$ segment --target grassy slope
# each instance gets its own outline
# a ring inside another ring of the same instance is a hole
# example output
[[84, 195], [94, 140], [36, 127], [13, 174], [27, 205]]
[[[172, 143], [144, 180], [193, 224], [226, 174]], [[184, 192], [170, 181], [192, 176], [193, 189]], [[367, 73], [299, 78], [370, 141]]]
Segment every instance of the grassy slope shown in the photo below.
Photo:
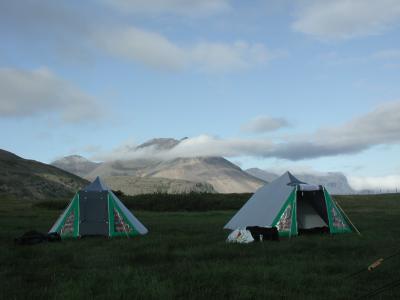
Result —
[[88, 184], [88, 181], [77, 176], [57, 168], [37, 161], [24, 159], [4, 150], [0, 149], [0, 196], [12, 195], [16, 198], [34, 200], [42, 200], [48, 198], [54, 199], [67, 197], [71, 195], [78, 189]]
[[[13, 246], [12, 238], [32, 228], [44, 231], [50, 227], [60, 212], [6, 199], [0, 199], [0, 299], [82, 299], [86, 298], [113, 299], [167, 299], [178, 298], [201, 299], [233, 298], [250, 299], [258, 298], [335, 299], [355, 298], [399, 277], [400, 257], [393, 258], [371, 273], [366, 273], [345, 281], [343, 277], [367, 265], [379, 257], [384, 257], [400, 250], [400, 195], [395, 195], [379, 196], [339, 197], [340, 203], [363, 234], [361, 237], [354, 234], [331, 236], [302, 236], [274, 243], [270, 242], [246, 245], [233, 245], [224, 243], [227, 233], [221, 229], [235, 211], [185, 212], [136, 212], [137, 217], [151, 230], [149, 235], [128, 240], [122, 239], [89, 238], [76, 241], [21, 247]], [[382, 294], [386, 298], [400, 298], [400, 288]]]

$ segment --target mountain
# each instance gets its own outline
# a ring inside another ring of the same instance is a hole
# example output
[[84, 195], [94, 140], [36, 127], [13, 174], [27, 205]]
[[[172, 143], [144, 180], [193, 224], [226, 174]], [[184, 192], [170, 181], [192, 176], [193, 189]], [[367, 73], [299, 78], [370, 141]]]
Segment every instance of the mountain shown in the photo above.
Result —
[[193, 158], [178, 158], [164, 161], [145, 159], [139, 159], [123, 161], [119, 160], [104, 163], [85, 176], [85, 178], [92, 179], [98, 176], [108, 178], [117, 176], [121, 181], [124, 176], [161, 178], [165, 181], [165, 178], [179, 180], [189, 181], [193, 183], [209, 183], [217, 193], [240, 193], [253, 192], [264, 184], [265, 182], [255, 177], [248, 174], [237, 166], [222, 157], [197, 157]]
[[[78, 173], [72, 163], [70, 167], [68, 163], [62, 166], [64, 169], [76, 174], [80, 174], [88, 179], [93, 179], [97, 176], [101, 176], [102, 178], [119, 177], [114, 180], [121, 180], [121, 185], [125, 186], [122, 182], [124, 176], [132, 177], [145, 177], [160, 178], [165, 181], [166, 177], [170, 180], [181, 180], [173, 185], [183, 184], [182, 190], [187, 190], [188, 182], [196, 184], [208, 184], [212, 186], [217, 193], [242, 193], [253, 192], [266, 182], [245, 172], [239, 167], [222, 157], [204, 157], [182, 158], [183, 157], [168, 160], [154, 159], [143, 159], [121, 160], [110, 161], [99, 164], [96, 168], [84, 174]], [[136, 147], [142, 151], [148, 148], [164, 151], [175, 147], [186, 138], [179, 140], [168, 138], [157, 138], [148, 141]], [[181, 189], [173, 188], [177, 190]]]
[[260, 187], [265, 184], [265, 182], [257, 178], [246, 173], [240, 168], [224, 158], [220, 157], [195, 157], [193, 158], [178, 158], [162, 162], [156, 166], [149, 172], [145, 175], [152, 177], [159, 177], [179, 179], [183, 179], [196, 182], [206, 182], [212, 185], [217, 192], [222, 193], [240, 193], [253, 192]]
[[103, 177], [106, 184], [113, 190], [121, 190], [127, 195], [147, 194], [156, 193], [166, 193], [175, 194], [195, 192], [202, 193], [215, 193], [213, 186], [207, 183], [196, 182], [192, 182], [184, 180], [161, 178], [144, 177], [122, 176]]
[[[301, 173], [294, 173], [294, 175], [302, 181], [312, 184], [322, 185], [326, 187], [328, 191], [332, 194], [352, 194], [355, 192], [350, 186], [347, 180], [346, 176], [339, 172], [330, 172], [323, 174]], [[245, 171], [254, 176], [264, 180], [271, 181], [279, 177], [279, 174], [277, 174], [256, 168], [252, 168]]]
[[339, 172], [327, 172], [329, 173], [317, 175], [313, 174], [298, 174], [298, 178], [303, 181], [316, 184], [325, 186], [328, 191], [332, 194], [338, 194], [336, 195], [345, 194], [354, 194], [355, 192], [350, 186], [347, 179], [345, 175]]
[[101, 164], [96, 168], [84, 176], [85, 178], [92, 179], [96, 178], [98, 176], [102, 177], [121, 176], [130, 176], [141, 177], [150, 172], [154, 168], [162, 162], [160, 160], [142, 159], [136, 159], [132, 160], [117, 160], [113, 161], [105, 162]]
[[89, 160], [81, 156], [77, 155], [70, 155], [72, 156], [67, 156], [50, 163], [54, 166], [81, 177], [83, 177], [92, 171], [100, 165], [100, 163], [96, 163]]
[[0, 195], [14, 196], [20, 198], [32, 200], [43, 199], [55, 199], [68, 198], [77, 190], [86, 185], [88, 181], [53, 166], [32, 160], [28, 160], [20, 157], [10, 152], [0, 149]]

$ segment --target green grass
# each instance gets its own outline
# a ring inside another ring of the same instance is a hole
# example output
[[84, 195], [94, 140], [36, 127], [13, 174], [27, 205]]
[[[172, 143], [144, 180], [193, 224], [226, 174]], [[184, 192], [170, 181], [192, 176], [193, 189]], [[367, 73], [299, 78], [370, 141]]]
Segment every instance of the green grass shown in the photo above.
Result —
[[[370, 196], [349, 196], [337, 198], [343, 208], [362, 233], [362, 237], [355, 234], [301, 236], [276, 242], [255, 243], [247, 245], [225, 244], [228, 232], [221, 229], [234, 213], [234, 210], [179, 212], [135, 211], [135, 215], [150, 229], [149, 235], [126, 239], [88, 238], [28, 246], [15, 246], [12, 239], [31, 229], [47, 232], [61, 211], [29, 203], [4, 198], [0, 199], [0, 299], [203, 299], [354, 299], [395, 279], [400, 279], [400, 255], [384, 263], [372, 273], [367, 272], [346, 280], [345, 276], [367, 266], [376, 259], [390, 255], [400, 250], [400, 195]], [[386, 292], [376, 299], [400, 299], [400, 287]]]

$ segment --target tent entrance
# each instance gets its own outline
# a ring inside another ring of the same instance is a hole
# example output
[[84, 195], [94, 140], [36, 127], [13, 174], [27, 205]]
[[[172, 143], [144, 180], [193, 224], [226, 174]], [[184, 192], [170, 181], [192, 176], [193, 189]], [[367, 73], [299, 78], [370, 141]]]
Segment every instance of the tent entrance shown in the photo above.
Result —
[[108, 192], [106, 191], [99, 192], [91, 191], [80, 191], [80, 200], [79, 207], [81, 216], [80, 231], [80, 236], [89, 235], [102, 235], [107, 236], [109, 235], [108, 220], [108, 205], [107, 198]]
[[329, 232], [329, 223], [324, 193], [322, 189], [317, 190], [307, 191], [297, 191], [297, 206], [297, 222], [298, 230], [299, 234], [314, 232]]

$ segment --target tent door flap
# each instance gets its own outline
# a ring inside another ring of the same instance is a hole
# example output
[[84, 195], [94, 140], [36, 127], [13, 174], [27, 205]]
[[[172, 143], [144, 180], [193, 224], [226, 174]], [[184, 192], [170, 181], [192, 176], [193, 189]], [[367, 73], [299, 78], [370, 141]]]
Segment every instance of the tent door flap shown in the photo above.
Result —
[[80, 235], [108, 235], [108, 204], [107, 199], [108, 191], [98, 192], [89, 192], [82, 191], [80, 194]]

